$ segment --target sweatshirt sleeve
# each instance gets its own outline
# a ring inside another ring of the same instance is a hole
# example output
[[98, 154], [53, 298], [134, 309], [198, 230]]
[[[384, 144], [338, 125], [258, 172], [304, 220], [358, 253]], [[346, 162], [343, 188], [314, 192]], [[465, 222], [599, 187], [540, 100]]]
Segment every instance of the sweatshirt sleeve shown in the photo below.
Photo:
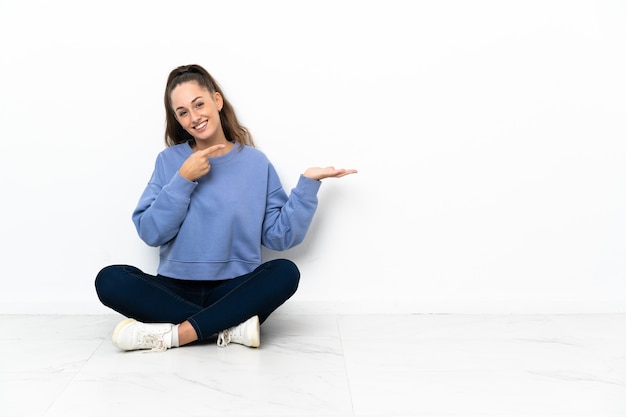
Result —
[[140, 198], [137, 206], [133, 213], [132, 218], [139, 236], [147, 245], [156, 247], [165, 244], [176, 236], [186, 216], [190, 202], [190, 196], [199, 183], [189, 181], [182, 177], [177, 170], [169, 180], [165, 180], [166, 175], [162, 166], [157, 159], [155, 170], [149, 182]]
[[262, 244], [268, 248], [274, 250], [286, 250], [299, 244], [303, 241], [311, 223], [318, 204], [317, 194], [321, 185], [320, 181], [314, 180], [301, 175], [297, 184], [288, 197], [281, 185], [276, 173], [272, 167], [270, 173], [269, 189], [266, 213], [263, 227]]

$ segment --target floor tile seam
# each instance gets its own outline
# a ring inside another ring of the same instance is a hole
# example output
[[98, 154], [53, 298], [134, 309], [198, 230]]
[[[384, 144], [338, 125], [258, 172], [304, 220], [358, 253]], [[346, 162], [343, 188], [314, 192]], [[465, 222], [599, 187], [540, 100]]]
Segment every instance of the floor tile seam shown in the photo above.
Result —
[[356, 412], [355, 410], [351, 382], [346, 359], [345, 352], [343, 344], [343, 339], [339, 317], [341, 315], [335, 315], [335, 321], [339, 338], [339, 340], [344, 371], [348, 389], [348, 393], [352, 415], [354, 417]]
[[83, 363], [69, 379], [59, 391], [55, 397], [46, 408], [40, 417], [46, 417], [46, 416], [50, 410], [55, 404], [63, 395], [74, 381], [83, 371], [85, 367], [94, 356], [97, 351], [101, 348], [107, 339], [108, 338], [103, 338], [102, 340]]

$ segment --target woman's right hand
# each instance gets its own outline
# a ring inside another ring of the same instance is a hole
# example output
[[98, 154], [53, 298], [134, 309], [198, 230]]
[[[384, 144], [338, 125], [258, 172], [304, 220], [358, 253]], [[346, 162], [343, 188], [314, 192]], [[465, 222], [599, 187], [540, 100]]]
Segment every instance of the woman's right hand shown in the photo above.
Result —
[[224, 148], [225, 144], [220, 144], [196, 151], [188, 157], [179, 170], [179, 174], [186, 179], [193, 182], [205, 175], [210, 171], [211, 167], [209, 160], [209, 155]]

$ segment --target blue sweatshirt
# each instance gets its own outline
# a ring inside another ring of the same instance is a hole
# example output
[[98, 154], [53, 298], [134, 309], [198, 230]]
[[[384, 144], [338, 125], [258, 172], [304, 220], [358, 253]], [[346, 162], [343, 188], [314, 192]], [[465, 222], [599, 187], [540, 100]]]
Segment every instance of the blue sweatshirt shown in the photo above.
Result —
[[157, 273], [167, 277], [192, 280], [212, 280], [233, 278], [250, 272], [261, 264], [261, 245], [273, 250], [285, 250], [302, 243], [317, 207], [317, 195], [321, 182], [301, 176], [295, 188], [287, 195], [272, 164], [262, 152], [254, 148], [237, 144], [225, 155], [210, 159], [211, 169], [208, 174], [193, 182], [182, 177], [178, 172], [182, 164], [193, 152], [188, 143], [168, 147], [160, 152], [156, 160], [154, 171], [132, 215], [133, 221], [140, 237], [146, 244], [160, 248], [160, 260]]

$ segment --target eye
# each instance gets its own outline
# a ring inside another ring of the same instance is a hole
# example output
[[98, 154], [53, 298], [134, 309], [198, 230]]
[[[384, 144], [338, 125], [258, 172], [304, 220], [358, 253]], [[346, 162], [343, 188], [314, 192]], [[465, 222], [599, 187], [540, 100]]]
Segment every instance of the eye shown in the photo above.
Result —
[[203, 107], [204, 103], [202, 102], [197, 102], [196, 104], [196, 108], [200, 108]]
[[187, 113], [186, 111], [182, 111], [178, 113], [178, 117], [180, 118], [185, 116]]

